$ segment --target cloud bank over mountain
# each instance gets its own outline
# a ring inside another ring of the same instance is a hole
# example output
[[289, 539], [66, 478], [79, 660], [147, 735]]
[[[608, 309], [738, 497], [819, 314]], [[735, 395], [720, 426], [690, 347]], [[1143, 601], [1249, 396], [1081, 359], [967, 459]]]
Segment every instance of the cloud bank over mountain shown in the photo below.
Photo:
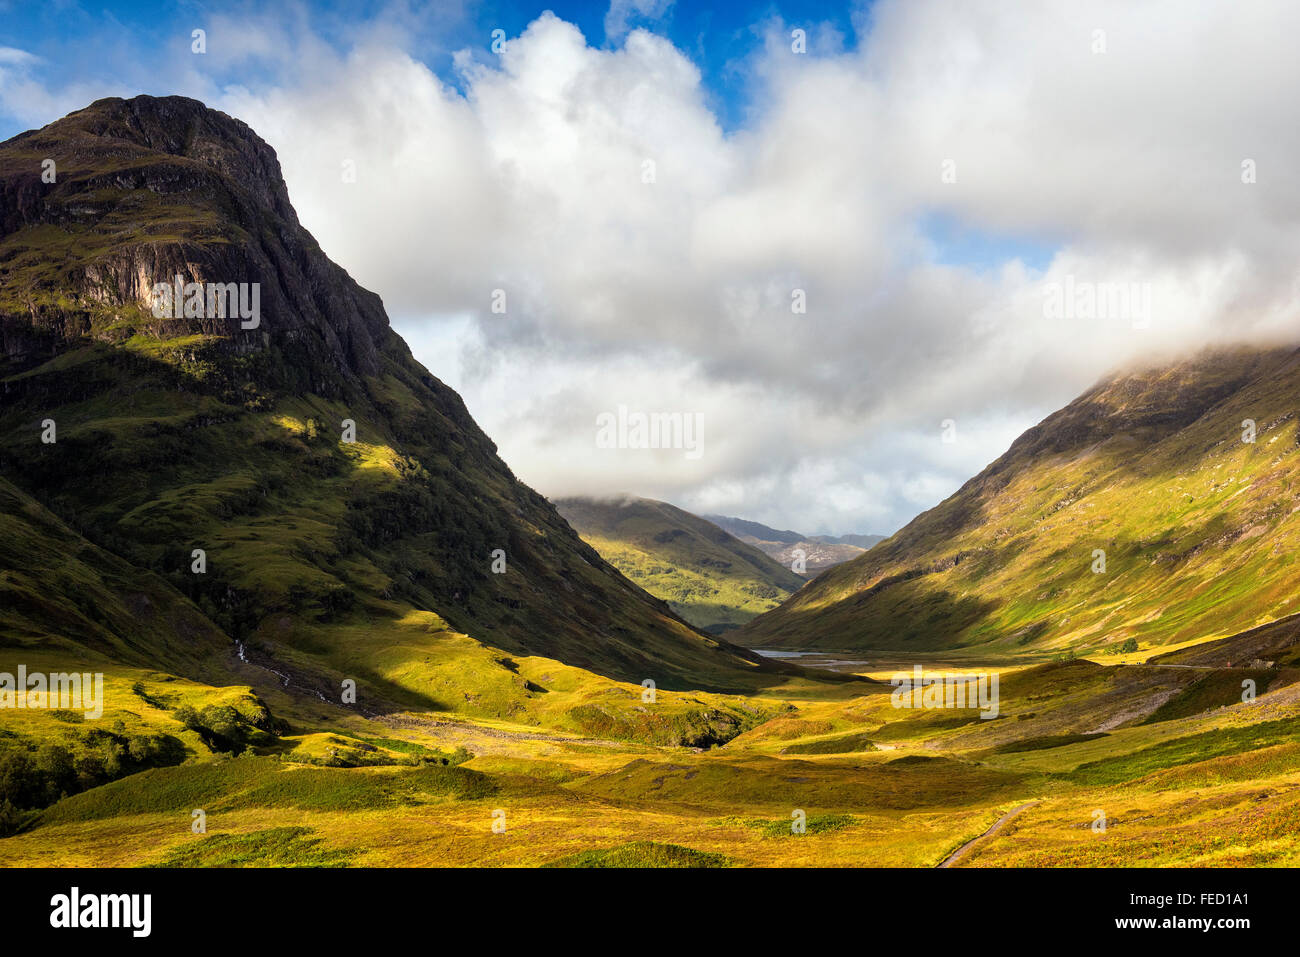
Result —
[[[725, 125], [694, 56], [654, 30], [654, 18], [673, 15], [667, 4], [615, 0], [603, 45], [549, 13], [501, 43], [458, 51], [452, 79], [431, 70], [410, 41], [401, 10], [355, 26], [346, 43], [310, 17], [295, 31], [259, 29], [256, 17], [208, 23], [208, 58], [224, 57], [219, 73], [181, 42], [159, 59], [148, 92], [185, 92], [243, 119], [277, 149], [301, 221], [360, 284], [378, 292], [419, 358], [457, 390], [519, 476], [549, 496], [633, 492], [704, 513], [732, 514], [810, 532], [891, 531], [956, 488], [1030, 425], [1117, 364], [1224, 339], [1281, 337], [1294, 327], [1300, 254], [1299, 132], [1288, 109], [1300, 86], [1291, 39], [1300, 33], [1300, 8], [1286, 3], [1117, 3], [880, 2], [858, 16], [854, 46], [828, 26], [760, 19], [755, 52], [735, 64], [749, 96], [740, 125]], [[27, 51], [0, 49], [0, 106], [34, 126], [109, 90], [76, 73], [57, 78]], [[704, 453], [598, 447], [596, 417], [620, 408], [701, 416]]]

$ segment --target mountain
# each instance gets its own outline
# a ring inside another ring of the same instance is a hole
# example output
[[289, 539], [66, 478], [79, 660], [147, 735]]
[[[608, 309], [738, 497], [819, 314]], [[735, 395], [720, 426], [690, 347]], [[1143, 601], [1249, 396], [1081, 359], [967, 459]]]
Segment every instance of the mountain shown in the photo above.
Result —
[[792, 545], [804, 540], [806, 536], [791, 530], [777, 530], [763, 524], [738, 518], [718, 515], [703, 515], [704, 519], [713, 523], [739, 538], [747, 538], [755, 540]]
[[863, 550], [867, 550], [884, 539], [888, 536], [868, 534], [851, 534], [840, 536], [813, 536], [811, 540], [818, 543], [830, 545], [849, 545]]
[[808, 536], [789, 530], [777, 530], [756, 522], [726, 516], [710, 515], [704, 517], [746, 543], [758, 548], [785, 568], [793, 569], [802, 568], [801, 575], [810, 578], [831, 567], [854, 558], [884, 538], [876, 535]]
[[1008, 652], [1113, 651], [1131, 639], [1144, 649], [1225, 637], [1293, 613], [1300, 576], [1300, 460], [1296, 397], [1300, 396], [1300, 353], [1290, 348], [1219, 348], [1176, 361], [1125, 370], [1107, 378], [1018, 438], [1008, 451], [943, 502], [852, 562], [836, 567], [735, 637], [756, 646], [929, 650], [971, 647]]
[[0, 470], [8, 511], [0, 585], [6, 598], [1, 649], [91, 646], [121, 664], [143, 663], [201, 680], [287, 687], [330, 701], [349, 678], [372, 709], [424, 708], [581, 726], [639, 703], [639, 694], [610, 690], [652, 678], [662, 689], [743, 690], [784, 677], [756, 655], [699, 633], [601, 559], [538, 494], [515, 479], [456, 394], [417, 362], [390, 327], [381, 302], [330, 261], [296, 218], [274, 151], [244, 124], [189, 98], [103, 99], [48, 126], [0, 143]]
[[800, 570], [799, 574], [805, 578], [813, 578], [827, 569], [857, 557], [865, 551], [857, 546], [846, 544], [826, 543], [813, 539], [802, 539], [791, 544], [757, 541], [749, 542], [785, 567]]
[[[1300, 614], [1291, 614], [1300, 488], [1294, 480], [1300, 355], [1236, 350], [1112, 379], [1038, 427], [955, 497], [850, 564], [832, 569], [740, 632], [806, 628], [812, 641], [927, 650], [949, 640], [1007, 652], [933, 656], [982, 683], [997, 674], [995, 710], [896, 698], [886, 680], [802, 674], [700, 633], [602, 559], [550, 504], [512, 477], [456, 395], [413, 360], [374, 298], [329, 261], [296, 221], [273, 153], [246, 127], [189, 99], [108, 100], [0, 146], [0, 693], [0, 847], [6, 866], [934, 866], [938, 864], [1294, 866], [1300, 745]], [[654, 546], [675, 546], [743, 579], [748, 554], [704, 522], [657, 503], [642, 504]], [[12, 674], [103, 674], [102, 715], [64, 706], [13, 707]], [[185, 282], [260, 283], [256, 318], [195, 308], [175, 319], [153, 309], [177, 274]], [[1089, 660], [1015, 662], [1011, 654], [1121, 649], [1123, 634], [1160, 647]], [[1108, 552], [1105, 575], [1080, 574], [1099, 546]], [[1242, 418], [1258, 423], [1255, 443], [1240, 442]], [[888, 680], [895, 663], [884, 658], [871, 671]], [[1113, 827], [1093, 831], [1101, 807]]]
[[608, 500], [568, 498], [555, 501], [556, 509], [594, 549], [636, 584], [665, 601], [688, 622], [713, 633], [725, 632], [774, 607], [805, 583], [802, 578], [756, 549], [708, 521], [663, 502], [640, 498]]

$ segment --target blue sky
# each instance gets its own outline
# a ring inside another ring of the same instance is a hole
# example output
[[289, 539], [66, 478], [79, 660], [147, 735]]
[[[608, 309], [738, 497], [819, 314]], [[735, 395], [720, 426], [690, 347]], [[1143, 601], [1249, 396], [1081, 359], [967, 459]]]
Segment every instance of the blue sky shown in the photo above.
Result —
[[[50, 83], [70, 84], [78, 80], [138, 83], [135, 92], [158, 94], [171, 92], [150, 77], [152, 57], [188, 58], [191, 28], [202, 27], [215, 15], [236, 16], [243, 11], [254, 17], [290, 7], [273, 3], [124, 2], [107, 4], [5, 0], [0, 3], [0, 46], [20, 49], [42, 59], [34, 74]], [[790, 0], [751, 2], [720, 1], [705, 4], [672, 2], [659, 16], [646, 16], [630, 10], [626, 26], [646, 28], [669, 39], [700, 68], [713, 109], [724, 129], [733, 130], [745, 122], [751, 92], [742, 63], [762, 46], [761, 26], [774, 19], [808, 30], [812, 49], [825, 53], [856, 44], [858, 24], [864, 24], [871, 4], [850, 5], [829, 0]], [[616, 46], [624, 37], [606, 35], [607, 6], [569, 0], [538, 4], [500, 0], [460, 3], [314, 2], [293, 5], [308, 19], [312, 30], [342, 49], [354, 40], [358, 26], [386, 19], [400, 21], [408, 51], [428, 65], [442, 80], [459, 89], [461, 78], [451, 63], [454, 51], [486, 49], [496, 28], [515, 38], [545, 9], [578, 26], [592, 46]], [[274, 79], [264, 63], [250, 73], [245, 62], [225, 69], [216, 57], [205, 64], [219, 81], [251, 86]], [[12, 116], [0, 116], [0, 138], [7, 138], [26, 128]]]

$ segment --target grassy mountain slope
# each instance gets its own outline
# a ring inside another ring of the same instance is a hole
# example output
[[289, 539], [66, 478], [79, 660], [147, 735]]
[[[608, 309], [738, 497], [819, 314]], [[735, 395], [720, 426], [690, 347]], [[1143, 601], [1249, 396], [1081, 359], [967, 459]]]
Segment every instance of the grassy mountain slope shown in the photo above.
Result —
[[229, 650], [229, 639], [186, 598], [160, 578], [90, 544], [42, 506], [4, 479], [0, 479], [0, 640], [9, 658], [27, 649], [58, 650], [85, 658], [87, 654], [140, 667], [165, 667], [199, 676], [220, 676], [225, 672], [220, 663]]
[[[754, 622], [736, 637], [753, 645], [871, 649], [947, 649], [978, 645], [1009, 652], [1117, 650], [1130, 637], [1146, 649], [1230, 635], [1297, 611], [1300, 473], [1296, 412], [1300, 386], [1300, 355], [1289, 349], [1258, 350], [1216, 349], [1182, 361], [1120, 374], [1105, 380], [1019, 438], [1006, 453], [950, 497], [860, 558], [828, 571], [776, 611]], [[1242, 442], [1245, 419], [1257, 423], [1255, 442]], [[1097, 551], [1105, 552], [1105, 571], [1099, 570]]]
[[804, 583], [802, 579], [758, 550], [709, 522], [666, 503], [644, 499], [601, 500], [571, 498], [555, 501], [556, 508], [587, 542], [620, 571], [651, 594], [667, 601], [672, 609], [697, 627], [721, 633], [773, 608]]

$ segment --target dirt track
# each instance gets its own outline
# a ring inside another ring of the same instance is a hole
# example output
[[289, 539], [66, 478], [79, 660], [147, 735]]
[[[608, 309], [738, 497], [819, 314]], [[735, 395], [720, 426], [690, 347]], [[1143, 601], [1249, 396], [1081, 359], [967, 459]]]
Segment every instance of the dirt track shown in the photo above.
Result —
[[978, 843], [992, 836], [1011, 820], [1027, 809], [1040, 803], [1037, 799], [1025, 803], [1004, 814], [987, 830], [982, 834], [964, 844], [936, 866], [942, 868], [951, 867], [963, 857]]

